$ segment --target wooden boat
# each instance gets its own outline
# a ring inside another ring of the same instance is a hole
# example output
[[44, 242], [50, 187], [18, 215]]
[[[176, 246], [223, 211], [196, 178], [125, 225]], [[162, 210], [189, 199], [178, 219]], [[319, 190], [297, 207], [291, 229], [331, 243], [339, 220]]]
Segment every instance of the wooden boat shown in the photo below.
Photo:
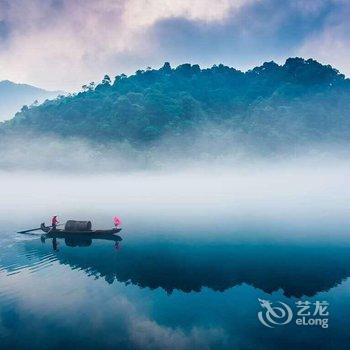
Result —
[[115, 234], [121, 231], [123, 229], [119, 228], [115, 228], [104, 230], [79, 230], [73, 231], [75, 230], [57, 229], [57, 227], [54, 231], [51, 227], [47, 227], [44, 222], [40, 226], [41, 230], [46, 233], [53, 237], [54, 235], [58, 238], [62, 237], [63, 238], [67, 235], [73, 235], [88, 236], [91, 238], [101, 238], [101, 236], [110, 236]]

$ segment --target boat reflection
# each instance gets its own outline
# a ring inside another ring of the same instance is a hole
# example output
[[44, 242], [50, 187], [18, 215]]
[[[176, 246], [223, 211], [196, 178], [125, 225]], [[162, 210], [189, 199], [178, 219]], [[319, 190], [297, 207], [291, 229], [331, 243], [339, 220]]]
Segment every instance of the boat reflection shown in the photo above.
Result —
[[48, 240], [52, 239], [52, 247], [54, 251], [59, 251], [59, 241], [56, 239], [63, 239], [66, 246], [71, 247], [91, 247], [93, 240], [113, 241], [116, 249], [119, 249], [122, 239], [119, 235], [111, 234], [88, 235], [70, 234], [62, 234], [58, 232], [54, 232], [41, 235], [41, 242], [44, 243]]

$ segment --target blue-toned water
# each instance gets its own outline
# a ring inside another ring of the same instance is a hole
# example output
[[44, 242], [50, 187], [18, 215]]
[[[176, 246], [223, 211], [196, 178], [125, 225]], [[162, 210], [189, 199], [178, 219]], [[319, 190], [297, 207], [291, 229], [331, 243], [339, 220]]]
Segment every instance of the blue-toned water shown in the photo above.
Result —
[[[350, 345], [348, 337], [350, 296], [350, 244], [324, 239], [318, 243], [316, 239], [287, 242], [271, 241], [271, 237], [258, 240], [236, 240], [234, 231], [231, 236], [198, 238], [168, 234], [142, 237], [142, 233], [124, 230], [123, 241], [116, 247], [113, 241], [76, 241], [59, 239], [55, 246], [50, 238], [44, 242], [38, 237], [2, 233], [0, 267], [0, 331], [2, 348], [92, 348], [113, 348], [188, 349], [192, 348], [243, 349], [293, 349], [297, 348], [345, 349]], [[328, 301], [328, 329], [317, 326], [298, 326], [294, 324], [295, 316], [290, 323], [269, 328], [259, 321], [258, 312], [262, 310], [259, 299], [284, 302], [296, 313], [296, 301]]]
[[[203, 180], [181, 180], [181, 185], [159, 177], [151, 178], [141, 185], [134, 179], [73, 178], [17, 176], [2, 178], [2, 194], [6, 194], [6, 200], [1, 202], [0, 235], [0, 349], [7, 349], [279, 349], [348, 349], [350, 345], [350, 235], [347, 202], [350, 197], [344, 184], [321, 176], [313, 182], [300, 178], [297, 187], [288, 186], [281, 176], [252, 189], [250, 179], [237, 183], [237, 177], [221, 179], [209, 183]], [[120, 234], [122, 241], [80, 239], [42, 239], [40, 231], [31, 235], [16, 234], [17, 230], [36, 226], [52, 214], [60, 214], [63, 220], [70, 218], [93, 218], [95, 227], [109, 227], [113, 213], [121, 215], [124, 227]], [[39, 186], [44, 192], [35, 191]]]

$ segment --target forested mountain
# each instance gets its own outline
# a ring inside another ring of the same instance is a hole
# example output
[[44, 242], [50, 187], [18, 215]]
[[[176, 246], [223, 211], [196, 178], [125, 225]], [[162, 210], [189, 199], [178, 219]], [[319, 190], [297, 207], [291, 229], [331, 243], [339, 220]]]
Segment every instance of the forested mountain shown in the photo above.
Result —
[[168, 62], [159, 70], [150, 69], [137, 71], [133, 76], [120, 75], [111, 80], [109, 76], [105, 76], [101, 83], [85, 85], [82, 92], [72, 95], [45, 102], [41, 105], [22, 108], [11, 121], [2, 124], [0, 130], [2, 134], [21, 133], [31, 131], [47, 134], [53, 133], [62, 136], [76, 136], [101, 142], [125, 141], [138, 147], [153, 144], [165, 135], [177, 137], [200, 129], [204, 132], [217, 128], [212, 137], [221, 139], [228, 130], [239, 138], [265, 144], [272, 148], [294, 143], [314, 141], [350, 141], [350, 80], [329, 65], [322, 65], [313, 59], [289, 58], [283, 66], [270, 61], [245, 73], [223, 65], [216, 65], [211, 68], [202, 69], [197, 65], [184, 64], [172, 69]]
[[41, 103], [45, 101], [45, 99], [52, 99], [56, 97], [63, 92], [55, 91], [49, 91], [29, 85], [25, 84], [19, 84], [6, 80], [3, 81], [0, 81], [0, 121], [10, 119], [14, 116], [16, 112], [20, 111], [23, 105], [28, 105]]

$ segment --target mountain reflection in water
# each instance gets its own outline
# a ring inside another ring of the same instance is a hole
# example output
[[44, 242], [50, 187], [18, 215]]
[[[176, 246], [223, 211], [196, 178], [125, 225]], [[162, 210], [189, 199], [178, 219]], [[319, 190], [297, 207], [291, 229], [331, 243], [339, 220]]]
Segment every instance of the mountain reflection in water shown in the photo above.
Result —
[[[215, 291], [222, 291], [244, 283], [269, 293], [282, 289], [287, 297], [312, 296], [321, 291], [326, 291], [340, 283], [350, 276], [350, 246], [340, 246], [336, 244], [308, 242], [302, 245], [298, 243], [238, 243], [225, 241], [203, 239], [198, 241], [189, 239], [171, 241], [171, 240], [149, 238], [140, 240], [126, 240], [120, 245], [121, 238], [117, 235], [105, 240], [71, 236], [63, 238], [49, 237], [39, 240], [27, 240], [22, 243], [22, 249], [40, 260], [48, 254], [50, 250], [59, 251], [55, 256], [58, 262], [87, 272], [97, 278], [103, 278], [110, 284], [115, 280], [145, 288], [155, 289], [160, 287], [168, 293], [178, 290], [185, 292], [200, 292], [204, 286]], [[5, 268], [10, 272], [15, 267], [11, 265]], [[88, 253], [83, 249], [81, 247], [89, 248]]]
[[[349, 281], [345, 281], [350, 275], [350, 245], [342, 240], [320, 240], [303, 238], [286, 242], [267, 238], [262, 239], [240, 240], [234, 235], [209, 237], [145, 234], [121, 231], [122, 237], [115, 236], [108, 239], [98, 239], [83, 237], [65, 237], [10, 235], [0, 237], [0, 336], [1, 348], [61, 349], [64, 342], [66, 349], [82, 348], [87, 349], [249, 349], [349, 349], [348, 335]], [[297, 300], [326, 300], [330, 305], [330, 325], [329, 329], [301, 327], [291, 324], [270, 329], [260, 323], [257, 316], [261, 308], [259, 300], [282, 301], [293, 307]]]

